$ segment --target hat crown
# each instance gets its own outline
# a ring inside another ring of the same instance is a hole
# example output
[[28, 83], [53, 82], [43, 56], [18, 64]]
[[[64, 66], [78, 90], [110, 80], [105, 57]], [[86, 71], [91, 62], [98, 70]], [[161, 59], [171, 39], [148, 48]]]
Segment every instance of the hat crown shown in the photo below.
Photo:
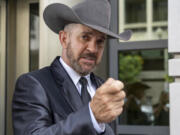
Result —
[[85, 1], [84, 1], [80, 3], [72, 8], [78, 15], [81, 20], [88, 24], [92, 24], [101, 26], [105, 28], [109, 28], [110, 23], [111, 7], [108, 1], [106, 0], [87, 0]]
[[125, 40], [125, 41], [130, 39], [132, 32], [130, 31], [126, 31], [119, 34], [112, 32], [109, 27], [110, 26], [111, 12], [111, 8], [110, 4], [108, 0], [87, 0], [78, 4], [72, 8], [68, 7], [69, 6], [59, 3], [55, 3], [48, 5], [45, 9], [43, 13], [44, 20], [48, 27], [53, 31], [58, 34], [60, 30], [63, 30], [65, 26], [66, 25], [70, 23], [76, 23], [84, 25], [96, 30], [105, 34], [110, 38], [116, 38], [121, 40]]

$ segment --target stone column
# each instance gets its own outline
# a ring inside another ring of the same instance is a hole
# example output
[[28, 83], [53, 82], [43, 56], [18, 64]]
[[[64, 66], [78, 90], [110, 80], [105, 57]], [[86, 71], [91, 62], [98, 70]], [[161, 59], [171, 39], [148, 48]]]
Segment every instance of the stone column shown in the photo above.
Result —
[[168, 23], [168, 33], [169, 31], [168, 38], [168, 52], [174, 56], [172, 59], [169, 59], [169, 75], [175, 78], [175, 80], [174, 82], [170, 84], [170, 135], [179, 135], [180, 131], [180, 90], [180, 18], [179, 14], [180, 10], [180, 1], [178, 0], [169, 0], [168, 3], [168, 18], [169, 16]]

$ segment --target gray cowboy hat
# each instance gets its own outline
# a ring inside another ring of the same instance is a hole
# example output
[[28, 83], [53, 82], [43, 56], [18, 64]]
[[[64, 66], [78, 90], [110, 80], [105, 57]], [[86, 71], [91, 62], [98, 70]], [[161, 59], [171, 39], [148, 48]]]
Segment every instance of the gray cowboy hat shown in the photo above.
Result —
[[151, 87], [146, 84], [141, 82], [133, 82], [135, 83], [131, 83], [126, 85], [126, 89], [128, 93], [128, 95], [131, 94], [133, 94], [137, 91], [144, 91], [149, 89]]
[[131, 31], [128, 30], [119, 34], [117, 34], [109, 30], [110, 20], [111, 11], [111, 7], [108, 1], [106, 0], [86, 0], [80, 3], [71, 8], [66, 5], [58, 3], [51, 4], [46, 7], [44, 11], [43, 15], [45, 22], [49, 28], [53, 31], [58, 34], [60, 30], [63, 30], [65, 25], [69, 24], [70, 23], [77, 23], [85, 25], [100, 32], [105, 33], [108, 37], [112, 38], [116, 38], [122, 40], [129, 40], [131, 36]]

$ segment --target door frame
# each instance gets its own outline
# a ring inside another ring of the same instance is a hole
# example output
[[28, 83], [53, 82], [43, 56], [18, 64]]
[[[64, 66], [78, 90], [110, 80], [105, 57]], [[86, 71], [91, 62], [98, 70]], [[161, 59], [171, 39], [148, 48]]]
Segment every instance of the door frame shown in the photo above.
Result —
[[1, 95], [0, 100], [0, 134], [5, 134], [5, 106], [6, 102], [5, 104], [6, 88], [6, 2], [5, 0], [1, 0], [0, 3], [0, 97]]
[[15, 1], [7, 0], [7, 11], [8, 9], [7, 16], [7, 41], [6, 39], [7, 45], [7, 68], [6, 66], [7, 74], [6, 95], [5, 99], [6, 103], [5, 124], [5, 135], [13, 135], [12, 122], [12, 99], [14, 91], [14, 88], [16, 80], [20, 74], [24, 73], [29, 71], [29, 5], [30, 3], [39, 2], [39, 0], [17, 0]]

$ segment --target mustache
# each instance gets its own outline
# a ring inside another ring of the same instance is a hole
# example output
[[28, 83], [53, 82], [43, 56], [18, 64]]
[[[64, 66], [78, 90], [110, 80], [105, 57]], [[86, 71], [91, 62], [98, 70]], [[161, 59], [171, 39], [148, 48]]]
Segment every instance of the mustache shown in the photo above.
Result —
[[79, 59], [82, 58], [84, 58], [92, 60], [96, 60], [97, 59], [97, 55], [94, 53], [87, 53], [80, 55]]

